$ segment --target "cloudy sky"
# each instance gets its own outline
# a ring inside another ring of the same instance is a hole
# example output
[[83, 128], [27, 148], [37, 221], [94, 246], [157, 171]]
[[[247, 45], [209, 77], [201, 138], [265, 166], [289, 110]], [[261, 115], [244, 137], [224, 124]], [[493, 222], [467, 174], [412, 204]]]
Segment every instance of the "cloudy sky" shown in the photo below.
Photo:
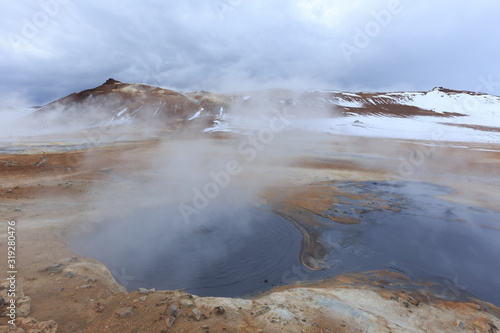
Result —
[[0, 0], [0, 97], [3, 104], [22, 100], [26, 103], [42, 104], [76, 91], [98, 86], [110, 77], [125, 82], [144, 83], [182, 90], [233, 91], [276, 87], [299, 89], [318, 88], [357, 91], [428, 90], [438, 86], [500, 94], [500, 63], [499, 59], [500, 5], [499, 0], [439, 0], [266, 0], [148, 0], [144, 1]]

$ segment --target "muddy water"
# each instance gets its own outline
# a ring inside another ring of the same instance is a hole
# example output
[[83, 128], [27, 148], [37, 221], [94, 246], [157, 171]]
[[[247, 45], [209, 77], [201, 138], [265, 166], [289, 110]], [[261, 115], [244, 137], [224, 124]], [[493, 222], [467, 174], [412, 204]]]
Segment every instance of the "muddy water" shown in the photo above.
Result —
[[[341, 225], [332, 223], [322, 234], [323, 242], [329, 249], [328, 261], [331, 268], [320, 273], [329, 276], [347, 272], [386, 269], [402, 272], [410, 278], [433, 281], [438, 284], [433, 290], [440, 296], [450, 299], [462, 299], [469, 294], [500, 306], [500, 224], [500, 214], [491, 210], [455, 204], [435, 197], [450, 193], [450, 189], [432, 184], [405, 182], [384, 182], [382, 183], [346, 183], [340, 184], [347, 192], [356, 193], [365, 192], [378, 195], [397, 204], [402, 208], [400, 212], [381, 210], [362, 214], [359, 225]], [[354, 201], [350, 207], [335, 207], [347, 211], [358, 204]]]
[[98, 259], [108, 267], [117, 281], [121, 283], [130, 291], [135, 290], [140, 287], [167, 290], [184, 288], [188, 292], [201, 296], [244, 296], [268, 290], [274, 284], [281, 283], [283, 272], [291, 267], [300, 265], [298, 260], [301, 240], [301, 233], [286, 219], [268, 212], [256, 209], [229, 209], [215, 206], [203, 212], [203, 219], [195, 218], [188, 225], [179, 216], [177, 207], [153, 209], [138, 211], [128, 218], [118, 221], [106, 221], [90, 233], [80, 236], [71, 242], [73, 249], [82, 254]]
[[117, 280], [131, 290], [139, 288], [174, 289], [185, 288], [188, 292], [202, 296], [245, 296], [268, 290], [275, 285], [287, 284], [296, 281], [313, 281], [345, 273], [386, 269], [402, 273], [414, 280], [432, 281], [436, 283], [433, 291], [443, 298], [462, 300], [472, 295], [500, 306], [500, 214], [486, 209], [455, 204], [435, 197], [450, 193], [450, 189], [433, 184], [406, 182], [375, 182], [353, 183], [330, 183], [350, 194], [363, 193], [377, 196], [402, 209], [398, 212], [384, 210], [366, 211], [360, 202], [353, 201], [341, 206], [331, 207], [330, 213], [351, 214], [361, 221], [356, 225], [341, 225], [326, 219], [321, 220], [327, 225], [321, 230], [320, 239], [328, 251], [325, 260], [329, 267], [322, 271], [310, 271], [298, 263], [301, 235], [291, 222], [270, 212], [254, 209], [229, 209], [220, 205], [205, 210], [199, 219], [188, 225], [178, 217], [178, 209], [162, 208], [138, 211], [133, 216], [117, 221], [106, 221], [90, 233], [80, 236], [71, 242], [73, 248], [78, 252], [97, 259], [105, 263]]

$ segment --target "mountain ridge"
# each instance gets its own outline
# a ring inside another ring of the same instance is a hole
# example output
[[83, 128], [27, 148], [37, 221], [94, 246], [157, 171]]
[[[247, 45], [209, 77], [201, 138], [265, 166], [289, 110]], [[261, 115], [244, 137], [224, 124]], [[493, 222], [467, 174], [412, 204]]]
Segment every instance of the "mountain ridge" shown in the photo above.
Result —
[[[356, 125], [356, 131], [363, 135], [362, 126], [369, 132], [373, 128], [402, 119], [399, 123], [394, 123], [394, 129], [409, 119], [414, 122], [407, 129], [421, 125], [423, 119], [434, 124], [471, 130], [485, 130], [492, 133], [499, 132], [500, 97], [482, 93], [436, 87], [429, 91], [399, 92], [347, 92], [335, 90], [296, 90], [274, 89], [258, 91], [233, 93], [215, 93], [203, 91], [179, 92], [150, 85], [129, 83], [124, 83], [111, 78], [99, 86], [74, 93], [36, 109], [36, 117], [54, 113], [58, 115], [56, 122], [63, 124], [70, 119], [84, 118], [85, 126], [117, 126], [126, 124], [133, 125], [137, 123], [164, 129], [178, 129], [190, 126], [206, 132], [247, 132], [255, 129], [256, 124], [248, 118], [268, 118], [271, 110], [285, 110], [291, 118], [309, 121], [313, 119], [323, 119], [323, 123], [304, 127], [310, 130], [316, 127], [328, 132], [340, 134], [345, 132], [347, 124]], [[363, 126], [368, 120], [376, 125]], [[295, 128], [300, 128], [301, 124], [294, 124]], [[327, 129], [324, 123], [330, 124]], [[345, 133], [354, 133], [350, 130]]]

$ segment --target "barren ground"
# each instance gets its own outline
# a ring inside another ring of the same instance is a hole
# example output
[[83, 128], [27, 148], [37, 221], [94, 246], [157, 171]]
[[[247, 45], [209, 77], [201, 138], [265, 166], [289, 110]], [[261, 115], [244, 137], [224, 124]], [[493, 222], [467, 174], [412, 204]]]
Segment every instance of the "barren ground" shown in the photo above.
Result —
[[[64, 152], [34, 149], [27, 152], [0, 155], [0, 226], [1, 277], [7, 270], [7, 221], [16, 221], [17, 296], [29, 296], [29, 312], [25, 306], [16, 321], [17, 329], [7, 324], [9, 317], [1, 316], [0, 332], [35, 332], [35, 328], [47, 332], [79, 332], [403, 332], [497, 332], [500, 328], [500, 310], [494, 306], [475, 299], [464, 302], [439, 299], [428, 290], [425, 282], [414, 285], [398, 274], [383, 271], [341, 276], [316, 283], [281, 287], [256, 299], [199, 298], [181, 291], [135, 291], [129, 293], [115, 281], [105, 266], [97, 261], [72, 252], [67, 243], [68, 236], [90, 227], [107, 217], [125, 215], [131, 208], [119, 200], [101, 206], [99, 198], [117, 186], [118, 178], [144, 182], [151, 178], [151, 159], [158, 153], [159, 141], [152, 140], [106, 145], [89, 149]], [[315, 226], [313, 219], [342, 196], [337, 190], [317, 185], [325, 181], [381, 181], [395, 179], [409, 179], [436, 183], [451, 187], [454, 191], [446, 200], [499, 210], [500, 194], [500, 145], [488, 144], [447, 144], [438, 148], [421, 163], [414, 163], [412, 174], [398, 171], [402, 157], [408, 160], [427, 143], [382, 139], [350, 138], [343, 141], [326, 139], [315, 144], [316, 150], [331, 153], [328, 157], [306, 153], [279, 167], [271, 185], [260, 194], [261, 200], [267, 201], [276, 212], [293, 220], [306, 229]], [[315, 258], [321, 250], [311, 234], [305, 233], [310, 239], [304, 246], [301, 259], [309, 268], [314, 268]], [[241, 177], [242, 184], [253, 187], [261, 169], [254, 167]], [[172, 141], [160, 150], [166, 157], [171, 149], [182, 147], [183, 141]], [[120, 186], [124, 196], [141, 190], [132, 186], [125, 190]], [[372, 146], [384, 147], [375, 152], [365, 145], [367, 139]], [[232, 138], [219, 138], [221, 144], [231, 143]], [[335, 220], [339, 223], [357, 223], [351, 220]], [[383, 202], [372, 203], [386, 209]], [[172, 309], [171, 305], [178, 306], [178, 314]], [[148, 197], [137, 200], [147, 204]], [[5, 288], [0, 292], [7, 299]], [[169, 329], [169, 321], [175, 319]]]

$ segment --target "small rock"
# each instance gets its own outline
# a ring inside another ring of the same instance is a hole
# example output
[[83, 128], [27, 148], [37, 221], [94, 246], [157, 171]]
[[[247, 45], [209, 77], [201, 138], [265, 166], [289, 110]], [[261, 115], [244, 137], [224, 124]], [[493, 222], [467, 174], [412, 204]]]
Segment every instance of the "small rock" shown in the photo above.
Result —
[[78, 257], [76, 256], [74, 256], [68, 259], [66, 259], [66, 261], [68, 264], [73, 262], [77, 262], [78, 261]]
[[167, 315], [171, 316], [176, 317], [179, 315], [179, 311], [177, 306], [175, 305], [170, 305], [167, 310]]
[[201, 316], [201, 312], [196, 308], [192, 310], [190, 316], [198, 321], [200, 320]]
[[183, 297], [181, 296], [185, 295], [185, 289], [177, 289], [179, 290], [174, 290], [174, 297]]
[[104, 309], [104, 305], [103, 305], [99, 302], [98, 301], [96, 305], [94, 305], [95, 312], [97, 312], [98, 313], [103, 311]]
[[260, 308], [256, 310], [256, 313], [255, 311], [256, 316], [258, 316], [270, 310], [270, 307], [268, 306], [264, 306], [260, 307]]
[[29, 296], [26, 296], [19, 298], [16, 303], [17, 307], [17, 311], [16, 312], [17, 316], [22, 317], [23, 317], [27, 316], [30, 312], [30, 307], [31, 299]]
[[37, 320], [31, 317], [26, 317], [28, 318], [20, 318], [17, 320], [19, 324], [23, 325], [24, 326], [30, 325], [32, 326], [36, 324], [37, 324]]
[[180, 301], [180, 306], [183, 307], [193, 307], [194, 305], [194, 303], [193, 302], [189, 300], [184, 299]]
[[48, 273], [59, 273], [63, 271], [63, 265], [60, 263], [54, 263], [56, 264], [51, 264], [48, 269]]
[[21, 209], [19, 208], [15, 208], [14, 211], [17, 212], [21, 212]]
[[272, 315], [269, 319], [271, 323], [280, 323], [280, 319], [279, 316], [275, 315]]
[[216, 314], [221, 315], [225, 313], [225, 311], [224, 307], [220, 306], [218, 306], [214, 308], [216, 312]]
[[139, 299], [141, 302], [145, 302], [147, 298], [147, 296], [143, 296]]
[[78, 288], [83, 289], [88, 289], [92, 287], [92, 285], [88, 284], [83, 284]]
[[209, 325], [206, 325], [203, 327], [205, 331], [205, 333], [208, 333], [210, 329]]
[[166, 321], [167, 327], [170, 328], [172, 327], [174, 323], [176, 318], [172, 316], [168, 316], [170, 317], [167, 317], [165, 321]]
[[[89, 278], [89, 277], [85, 275], [83, 278], [85, 282], [97, 282], [97, 279], [93, 278]], [[84, 267], [84, 269], [88, 270], [88, 268]]]
[[12, 189], [8, 189], [7, 192], [8, 193], [13, 193], [13, 190]]
[[2, 297], [0, 297], [0, 308], [2, 308], [5, 304], [5, 299]]
[[98, 313], [102, 312], [104, 310], [104, 306], [98, 302], [97, 303], [94, 308], [96, 309], [94, 310]]
[[41, 332], [48, 333], [53, 333], [57, 332], [57, 323], [53, 320], [49, 320], [47, 321], [38, 323], [41, 330]]
[[149, 293], [150, 292], [146, 289], [144, 288], [139, 288], [138, 290], [140, 294], [144, 295], [148, 295]]
[[69, 278], [74, 278], [72, 277], [76, 276], [76, 273], [73, 271], [70, 270], [66, 272], [65, 276]]
[[124, 307], [126, 308], [122, 308], [114, 312], [122, 318], [124, 318], [128, 316], [133, 315], [133, 313], [132, 308], [128, 307]]

